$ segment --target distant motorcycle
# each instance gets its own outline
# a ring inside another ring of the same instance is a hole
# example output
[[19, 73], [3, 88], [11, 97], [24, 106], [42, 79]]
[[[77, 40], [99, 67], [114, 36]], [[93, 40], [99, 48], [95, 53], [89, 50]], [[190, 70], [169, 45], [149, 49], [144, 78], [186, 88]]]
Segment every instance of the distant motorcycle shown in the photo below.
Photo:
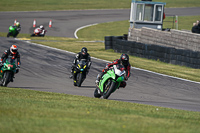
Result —
[[11, 82], [13, 78], [15, 73], [17, 72], [15, 71], [19, 68], [16, 68], [15, 61], [15, 60], [11, 58], [13, 57], [8, 57], [6, 60], [6, 61], [3, 65], [0, 71], [0, 75], [1, 85], [2, 86], [6, 87], [7, 86], [9, 82]]
[[7, 37], [14, 36], [12, 37], [16, 37], [18, 35], [19, 31], [18, 31], [16, 26], [10, 26], [9, 29], [9, 33], [8, 31]]
[[82, 60], [78, 61], [77, 60], [76, 67], [74, 70], [75, 76], [74, 74], [76, 81], [74, 82], [74, 86], [76, 86], [80, 87], [83, 82], [86, 78], [87, 72], [87, 64], [85, 59], [80, 59]]
[[113, 65], [113, 68], [110, 68], [110, 70], [108, 70], [106, 74], [103, 75], [102, 79], [100, 79], [99, 84], [98, 88], [97, 86], [94, 92], [94, 97], [96, 98], [100, 98], [102, 95], [104, 99], [107, 99], [111, 94], [115, 92], [118, 87], [119, 89], [119, 87], [121, 83], [121, 82], [125, 80], [125, 75], [126, 73], [123, 65], [117, 64], [119, 65]]
[[33, 37], [35, 36], [38, 37], [44, 37], [46, 33], [46, 30], [42, 30], [42, 32], [40, 28], [36, 28], [35, 30], [34, 28], [34, 33], [29, 36]]

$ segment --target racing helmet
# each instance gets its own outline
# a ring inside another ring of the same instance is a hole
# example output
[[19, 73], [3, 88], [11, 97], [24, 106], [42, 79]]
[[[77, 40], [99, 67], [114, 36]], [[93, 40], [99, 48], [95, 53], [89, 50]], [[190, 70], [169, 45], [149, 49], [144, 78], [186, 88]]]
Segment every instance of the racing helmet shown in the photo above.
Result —
[[84, 46], [81, 50], [81, 51], [85, 56], [87, 53], [87, 48], [85, 47]]
[[20, 23], [18, 22], [16, 22], [16, 27], [20, 27]]
[[120, 60], [122, 63], [122, 65], [126, 65], [124, 66], [128, 65], [129, 61], [129, 56], [126, 54], [122, 54], [120, 58]]
[[43, 31], [44, 27], [43, 25], [42, 25], [40, 25], [40, 29], [42, 29]]
[[18, 50], [18, 49], [17, 45], [13, 45], [10, 47], [10, 51], [12, 54], [16, 54]]

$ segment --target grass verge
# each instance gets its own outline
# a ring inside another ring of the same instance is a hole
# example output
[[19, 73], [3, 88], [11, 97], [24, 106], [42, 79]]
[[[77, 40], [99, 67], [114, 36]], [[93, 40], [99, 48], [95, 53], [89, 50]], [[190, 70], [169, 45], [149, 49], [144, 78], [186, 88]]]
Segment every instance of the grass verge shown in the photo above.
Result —
[[[35, 1], [29, 0], [20, 0], [16, 1], [6, 0], [1, 0], [0, 3], [0, 11], [40, 11], [47, 10], [45, 11], [52, 10], [73, 10], [92, 9], [114, 9], [131, 8], [131, 1], [133, 0], [100, 0], [96, 1], [90, 0], [59, 0], [59, 2], [55, 0], [33, 0]], [[166, 3], [166, 7], [198, 7], [200, 3], [200, 1], [196, 0], [154, 0], [152, 1], [164, 2]]]
[[187, 133], [200, 132], [200, 116], [199, 112], [195, 112], [172, 109], [140, 104], [116, 101], [91, 98], [87, 97], [62, 94], [21, 89], [0, 87], [0, 133], [17, 133], [15, 132], [23, 133], [56, 133], [54, 132], [62, 133], [66, 132], [75, 133], [79, 132], [80, 133], [90, 132], [101, 133], [105, 132], [116, 133], [127, 133], [134, 132], [151, 133], [162, 132], [169, 133], [174, 132]]

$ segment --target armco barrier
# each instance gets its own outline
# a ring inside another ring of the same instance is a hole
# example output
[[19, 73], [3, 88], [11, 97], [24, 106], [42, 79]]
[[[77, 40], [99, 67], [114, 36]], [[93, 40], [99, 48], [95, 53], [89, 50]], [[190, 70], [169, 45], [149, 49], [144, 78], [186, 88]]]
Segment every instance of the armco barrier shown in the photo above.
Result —
[[147, 44], [141, 43], [134, 41], [128, 41], [122, 36], [106, 36], [105, 39], [105, 49], [114, 49], [116, 53], [117, 52], [122, 53], [127, 53], [127, 54], [150, 59], [159, 60], [163, 62], [174, 64], [178, 65], [185, 66], [193, 68], [200, 68], [200, 51], [194, 51], [186, 49], [180, 49], [172, 47], [165, 46], [159, 45]]

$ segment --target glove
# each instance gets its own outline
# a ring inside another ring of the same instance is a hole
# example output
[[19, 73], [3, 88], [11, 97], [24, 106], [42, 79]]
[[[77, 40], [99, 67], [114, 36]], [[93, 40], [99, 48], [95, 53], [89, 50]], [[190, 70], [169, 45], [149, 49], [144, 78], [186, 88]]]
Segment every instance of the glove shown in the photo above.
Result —
[[77, 66], [74, 64], [72, 64], [71, 69], [75, 68]]
[[18, 73], [20, 68], [20, 66], [17, 66], [16, 71], [16, 73]]
[[105, 68], [101, 71], [103, 72], [107, 72], [108, 68]]

